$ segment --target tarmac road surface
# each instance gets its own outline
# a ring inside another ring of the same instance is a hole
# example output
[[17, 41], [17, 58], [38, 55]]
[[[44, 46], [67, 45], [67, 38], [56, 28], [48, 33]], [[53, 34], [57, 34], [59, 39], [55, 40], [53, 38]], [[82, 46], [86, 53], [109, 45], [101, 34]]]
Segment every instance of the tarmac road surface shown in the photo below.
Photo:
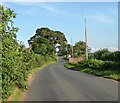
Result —
[[60, 57], [57, 63], [52, 64], [47, 66], [41, 70], [35, 73], [35, 75], [34, 79], [31, 84], [29, 89], [26, 91], [26, 95], [23, 101], [107, 101], [118, 101], [118, 82], [113, 81], [108, 79], [103, 78], [93, 75], [77, 71], [70, 70], [64, 67], [64, 65], [65, 61]]

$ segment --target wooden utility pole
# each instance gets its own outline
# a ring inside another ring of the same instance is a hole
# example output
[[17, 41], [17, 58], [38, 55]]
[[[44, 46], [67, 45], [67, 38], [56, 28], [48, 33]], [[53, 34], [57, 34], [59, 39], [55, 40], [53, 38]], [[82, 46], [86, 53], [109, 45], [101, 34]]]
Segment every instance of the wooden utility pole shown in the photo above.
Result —
[[67, 57], [68, 49], [67, 44], [67, 40], [66, 42], [66, 59]]
[[71, 41], [72, 53], [72, 58], [73, 56], [73, 42], [71, 37]]
[[86, 17], [85, 19], [85, 35], [86, 47], [86, 60], [88, 60], [88, 54], [87, 41], [87, 28], [86, 21]]

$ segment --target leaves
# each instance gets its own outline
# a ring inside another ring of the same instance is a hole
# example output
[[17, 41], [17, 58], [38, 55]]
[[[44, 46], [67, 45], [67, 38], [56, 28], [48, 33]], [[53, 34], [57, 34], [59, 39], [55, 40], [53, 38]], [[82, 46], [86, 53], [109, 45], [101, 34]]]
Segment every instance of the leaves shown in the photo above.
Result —
[[[64, 34], [63, 33], [59, 31], [55, 31], [51, 30], [48, 28], [41, 28], [36, 30], [36, 34], [28, 40], [29, 45], [32, 45], [32, 48], [34, 52], [39, 54], [46, 55], [52, 55], [56, 53], [56, 48], [59, 43], [60, 46], [59, 50], [60, 52], [62, 51], [63, 53], [66, 47], [67, 39], [66, 39]], [[44, 50], [42, 46], [42, 45], [44, 45]], [[40, 50], [43, 49], [43, 51]], [[47, 48], [47, 52], [46, 50]]]
[[[34, 67], [44, 65], [42, 64], [46, 62], [44, 61], [52, 60], [54, 60], [50, 58], [52, 57], [47, 56], [49, 57], [41, 56], [46, 54], [43, 53], [42, 55], [35, 54], [32, 50], [25, 49], [25, 46], [21, 44], [17, 43], [16, 33], [19, 29], [15, 27], [14, 26], [13, 19], [16, 18], [16, 15], [13, 10], [12, 10], [8, 8], [4, 9], [1, 5], [0, 7], [2, 10], [2, 28], [1, 26], [2, 34], [1, 33], [2, 41], [2, 48], [0, 48], [2, 51], [2, 99], [4, 100], [8, 98], [13, 92], [15, 87], [17, 87], [21, 89], [22, 90], [27, 89], [27, 84], [24, 82], [27, 81], [28, 76], [30, 72], [31, 72]], [[38, 45], [39, 48], [39, 46], [41, 47], [40, 51], [47, 51], [47, 46], [44, 44], [40, 44], [42, 45]], [[47, 39], [42, 41], [43, 43], [48, 41], [47, 40]], [[38, 42], [35, 43], [39, 43], [39, 40]], [[1, 84], [1, 80], [0, 82]]]

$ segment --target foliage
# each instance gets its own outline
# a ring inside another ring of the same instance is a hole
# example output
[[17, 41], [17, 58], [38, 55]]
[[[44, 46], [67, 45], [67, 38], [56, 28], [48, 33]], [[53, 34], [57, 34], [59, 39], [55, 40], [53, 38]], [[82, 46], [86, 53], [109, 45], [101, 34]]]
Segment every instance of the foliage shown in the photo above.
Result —
[[94, 56], [95, 58], [100, 60], [102, 55], [105, 53], [109, 53], [111, 52], [107, 49], [101, 49], [97, 51], [94, 53]]
[[78, 63], [78, 65], [79, 65], [84, 68], [88, 68], [99, 69], [103, 69], [101, 68], [103, 64], [103, 61], [102, 60], [92, 59], [88, 59], [90, 60], [85, 61], [87, 60], [84, 60]]
[[69, 44], [67, 44], [67, 55], [71, 55], [72, 53], [71, 45]]
[[[29, 75], [29, 74], [32, 70], [34, 68], [37, 66], [41, 66], [48, 61], [53, 61], [54, 59], [54, 58], [47, 56], [48, 57], [41, 55], [36, 54], [31, 50], [27, 49], [26, 50], [24, 45], [20, 44], [17, 43], [16, 34], [16, 33], [18, 30], [18, 28], [16, 28], [15, 29], [13, 20], [16, 16], [16, 15], [13, 10], [9, 9], [10, 8], [5, 8], [1, 6], [0, 7], [1, 8], [0, 10], [2, 10], [2, 19], [1, 28], [2, 34], [0, 35], [2, 39], [2, 99], [4, 100], [8, 98], [13, 92], [16, 87], [17, 87], [22, 90], [27, 89], [27, 84], [24, 82], [28, 80], [27, 79]], [[42, 44], [43, 48], [41, 48], [44, 52], [44, 44]]]
[[33, 48], [32, 48], [34, 52], [35, 53], [45, 55], [47, 51], [47, 46], [43, 43], [39, 44], [39, 43], [34, 42], [32, 45]]
[[101, 60], [108, 61], [106, 60], [111, 61], [120, 61], [120, 51], [117, 51], [113, 52], [109, 52], [102, 54], [101, 59]]
[[[19, 53], [14, 51], [18, 51], [18, 47], [16, 46], [16, 48], [14, 48], [15, 45], [18, 45], [15, 40], [16, 36], [16, 34], [15, 34], [18, 30], [18, 28], [15, 28], [13, 25], [13, 23], [12, 18], [13, 20], [16, 16], [16, 15], [12, 9], [11, 11], [8, 7], [5, 11], [4, 8], [1, 6], [0, 5], [1, 15], [2, 20], [0, 26], [1, 24], [0, 28], [1, 27], [0, 29], [2, 33], [0, 36], [1, 36], [2, 40], [2, 88], [3, 98], [5, 98], [11, 94], [11, 91], [14, 89], [10, 86], [13, 85], [14, 85], [13, 82], [15, 79], [13, 76], [15, 74], [14, 71], [16, 68], [14, 67], [12, 71], [12, 67], [15, 65], [14, 60], [17, 59], [19, 58], [15, 58], [15, 55], [19, 55]], [[13, 81], [11, 81], [11, 78], [13, 78]]]
[[69, 61], [69, 58], [65, 57], [63, 59], [67, 61]]
[[89, 59], [94, 58], [94, 53], [88, 53], [88, 57]]
[[[73, 47], [74, 51], [74, 57], [78, 57], [85, 56], [86, 50], [86, 43], [84, 41], [80, 41], [74, 44], [76, 45]], [[89, 53], [91, 49], [89, 48], [91, 47], [88, 47], [88, 51]]]
[[118, 70], [118, 67], [116, 67], [120, 64], [118, 62], [110, 61], [105, 61], [94, 59], [90, 59], [86, 61], [87, 60], [85, 60], [78, 62], [78, 64], [77, 65], [83, 68], [89, 68], [101, 70]]
[[94, 59], [89, 59], [88, 61], [84, 60], [79, 62], [76, 64], [74, 64], [67, 62], [66, 63], [64, 66], [70, 69], [80, 71], [89, 73], [104, 77], [114, 79], [119, 81], [120, 79], [120, 74], [119, 76], [120, 71], [119, 66], [120, 68], [120, 64], [119, 62], [109, 61], [105, 61]]
[[[118, 61], [116, 62], [120, 61], [120, 51], [111, 52], [107, 49], [103, 49], [99, 50], [94, 53], [92, 53], [92, 58], [95, 58], [99, 60], [108, 61]], [[91, 57], [91, 54], [89, 54], [89, 57]]]
[[76, 43], [74, 48], [74, 52], [78, 54], [77, 55], [83, 56], [81, 55], [84, 54], [85, 54], [86, 48], [86, 43], [84, 41], [80, 41]]
[[101, 76], [108, 78], [114, 79], [120, 81], [120, 74], [119, 76], [120, 71], [119, 66], [120, 68], [120, 51], [111, 52], [107, 50], [109, 49], [101, 49], [103, 50], [99, 50], [94, 53], [89, 53], [89, 59], [87, 61], [85, 60], [79, 62], [75, 64], [72, 64], [68, 62], [65, 65], [65, 67], [75, 70], [81, 71], [84, 72], [91, 73], [96, 75]]
[[[64, 34], [63, 33], [59, 31], [55, 31], [51, 30], [48, 28], [41, 28], [36, 30], [36, 34], [28, 40], [29, 45], [33, 45], [32, 46], [34, 52], [39, 54], [48, 55], [55, 54], [56, 52], [56, 48], [60, 49], [59, 50], [59, 54], [60, 52], [62, 56], [63, 55], [66, 53], [65, 49], [66, 47], [67, 39], [66, 39]], [[42, 48], [42, 50], [38, 50], [41, 48]], [[44, 43], [44, 48], [43, 46]]]

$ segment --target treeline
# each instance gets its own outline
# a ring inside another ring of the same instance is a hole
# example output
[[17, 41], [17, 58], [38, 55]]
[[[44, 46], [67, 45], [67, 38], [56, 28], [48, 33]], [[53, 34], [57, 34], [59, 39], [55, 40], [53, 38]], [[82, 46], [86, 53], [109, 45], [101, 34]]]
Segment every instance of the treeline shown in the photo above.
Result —
[[[2, 6], [0, 6], [0, 11], [2, 20], [0, 26], [1, 24], [1, 33], [3, 34], [0, 34], [2, 41], [2, 47], [0, 48], [2, 51], [2, 100], [6, 100], [13, 92], [16, 87], [20, 89], [21, 90], [27, 89], [28, 85], [26, 83], [27, 80], [29, 75], [35, 67], [39, 67], [48, 62], [49, 61], [55, 61], [55, 55], [45, 55], [41, 53], [42, 54], [37, 53], [39, 54], [34, 53], [34, 51], [29, 49], [27, 49], [26, 50], [25, 45], [20, 44], [17, 42], [16, 33], [17, 33], [19, 29], [15, 27], [14, 28], [14, 23], [13, 21], [16, 17], [16, 15], [13, 10], [9, 9], [11, 8], [6, 8]], [[35, 45], [34, 47], [36, 48]]]
[[[78, 43], [77, 41], [73, 47], [73, 56], [74, 58], [79, 57], [85, 57], [86, 49], [86, 43], [83, 41], [78, 41]], [[66, 59], [68, 58], [65, 58], [69, 56], [72, 57], [72, 45], [70, 44], [66, 44], [65, 48], [63, 52], [58, 52], [58, 55], [65, 56], [64, 60], [65, 59]], [[90, 53], [91, 48], [88, 46], [88, 52]]]

